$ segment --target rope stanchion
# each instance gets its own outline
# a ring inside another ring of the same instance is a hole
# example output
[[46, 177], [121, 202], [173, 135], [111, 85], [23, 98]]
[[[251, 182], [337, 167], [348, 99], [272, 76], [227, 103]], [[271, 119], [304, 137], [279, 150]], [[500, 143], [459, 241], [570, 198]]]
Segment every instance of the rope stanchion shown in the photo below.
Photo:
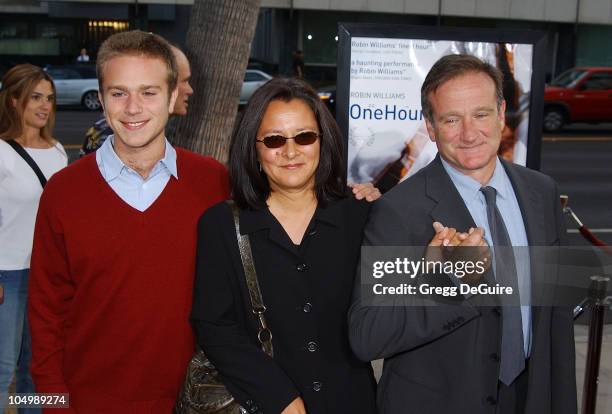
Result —
[[596, 408], [597, 392], [601, 355], [603, 335], [603, 330], [606, 310], [609, 308], [609, 298], [605, 297], [610, 279], [606, 277], [598, 276], [592, 276], [589, 290], [590, 308], [589, 328], [587, 354], [584, 385], [583, 386], [582, 414], [595, 414]]
[[612, 247], [608, 245], [592, 233], [582, 222], [574, 212], [568, 205], [569, 196], [565, 195], [560, 196], [562, 206], [563, 208], [563, 212], [571, 217], [577, 226], [580, 234], [588, 241], [593, 245], [600, 248], [600, 249], [608, 254], [612, 255]]
[[[611, 307], [612, 296], [606, 297], [610, 278], [601, 276], [591, 276], [588, 296], [579, 303], [574, 309], [574, 320], [584, 313], [586, 309], [590, 309], [588, 336], [587, 354], [582, 399], [582, 414], [595, 414], [597, 397], [597, 387], [599, 374], [605, 317], [606, 310]], [[581, 235], [592, 244], [608, 254], [612, 254], [612, 248], [593, 234], [582, 222], [568, 205], [569, 196], [561, 195], [561, 202], [564, 213], [569, 215], [575, 222]]]

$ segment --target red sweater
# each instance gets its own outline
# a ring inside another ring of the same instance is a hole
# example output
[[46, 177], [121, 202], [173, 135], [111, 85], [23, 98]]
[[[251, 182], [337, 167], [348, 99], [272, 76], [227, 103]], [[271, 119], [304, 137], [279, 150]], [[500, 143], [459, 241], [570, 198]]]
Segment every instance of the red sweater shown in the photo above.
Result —
[[225, 168], [214, 160], [177, 148], [178, 180], [172, 176], [158, 199], [145, 211], [140, 212], [126, 204], [103, 179], [96, 163], [95, 154], [85, 157], [53, 176], [42, 195], [36, 224], [29, 287], [29, 313], [32, 335], [32, 374], [38, 392], [70, 392], [70, 407], [81, 413], [170, 413], [185, 373], [185, 369], [194, 349], [194, 340], [188, 320], [191, 307], [195, 260], [197, 220], [208, 207], [229, 197], [229, 185]]

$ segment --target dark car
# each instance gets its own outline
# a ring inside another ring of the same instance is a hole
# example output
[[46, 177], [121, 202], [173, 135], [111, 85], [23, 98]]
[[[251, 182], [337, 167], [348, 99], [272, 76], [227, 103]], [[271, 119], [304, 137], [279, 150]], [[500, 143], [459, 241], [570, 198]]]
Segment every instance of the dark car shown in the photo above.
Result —
[[544, 118], [543, 122], [544, 130], [551, 132], [560, 130], [565, 125], [576, 122], [587, 122], [591, 123], [606, 122], [612, 122], [612, 67], [579, 67], [568, 70], [555, 79], [550, 85], [545, 88]]

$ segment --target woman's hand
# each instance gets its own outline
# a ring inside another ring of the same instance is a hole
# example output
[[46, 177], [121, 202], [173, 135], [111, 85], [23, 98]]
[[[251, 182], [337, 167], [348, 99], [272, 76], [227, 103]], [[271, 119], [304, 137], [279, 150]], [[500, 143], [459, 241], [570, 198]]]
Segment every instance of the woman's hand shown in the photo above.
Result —
[[281, 414], [306, 414], [306, 411], [303, 400], [299, 397], [297, 397], [283, 410]]
[[381, 197], [381, 194], [378, 188], [374, 187], [373, 183], [363, 183], [359, 184], [349, 184], [349, 187], [351, 187], [354, 195], [357, 200], [365, 199], [370, 202], [374, 201]]

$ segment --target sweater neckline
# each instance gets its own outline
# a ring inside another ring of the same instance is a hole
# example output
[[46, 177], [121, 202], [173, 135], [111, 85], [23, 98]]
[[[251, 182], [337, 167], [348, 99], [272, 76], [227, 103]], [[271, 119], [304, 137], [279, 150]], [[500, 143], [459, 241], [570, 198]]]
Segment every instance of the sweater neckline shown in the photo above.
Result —
[[57, 150], [57, 144], [53, 144], [55, 145], [45, 148], [27, 147], [22, 147], [26, 150], [29, 151], [42, 151]]
[[[99, 182], [103, 187], [105, 192], [110, 193], [109, 197], [113, 198], [117, 203], [122, 206], [121, 208], [126, 210], [137, 216], [144, 216], [150, 214], [154, 210], [158, 208], [157, 206], [163, 202], [163, 201], [174, 188], [176, 179], [173, 175], [172, 175], [162, 191], [149, 207], [142, 211], [139, 210], [129, 204], [118, 195], [104, 178], [96, 161], [95, 152], [94, 155], [90, 157], [91, 161], [90, 162], [95, 170], [94, 174]], [[181, 158], [177, 150], [177, 170], [178, 170]]]

